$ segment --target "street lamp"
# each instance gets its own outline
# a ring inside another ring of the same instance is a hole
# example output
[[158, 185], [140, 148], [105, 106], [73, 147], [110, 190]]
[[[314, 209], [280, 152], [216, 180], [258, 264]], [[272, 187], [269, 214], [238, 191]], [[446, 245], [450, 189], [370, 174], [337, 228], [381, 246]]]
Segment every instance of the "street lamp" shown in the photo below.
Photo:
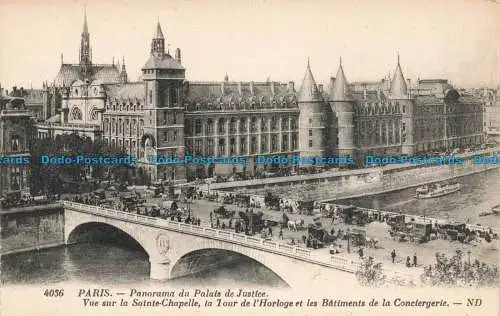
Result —
[[469, 249], [467, 253], [468, 255], [468, 261], [469, 267], [471, 263], [470, 262], [471, 250]]

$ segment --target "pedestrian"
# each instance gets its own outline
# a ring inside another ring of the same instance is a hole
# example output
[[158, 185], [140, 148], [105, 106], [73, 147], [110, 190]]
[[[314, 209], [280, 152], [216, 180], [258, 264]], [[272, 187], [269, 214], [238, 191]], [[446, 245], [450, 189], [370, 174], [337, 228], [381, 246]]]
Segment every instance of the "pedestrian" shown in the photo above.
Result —
[[406, 265], [407, 267], [411, 267], [411, 261], [410, 256], [407, 256], [406, 261]]
[[391, 252], [392, 263], [394, 264], [395, 263], [396, 253], [395, 249], [394, 248]]
[[272, 228], [273, 227], [269, 226], [268, 231], [269, 236], [272, 237], [273, 235]]
[[220, 220], [221, 219], [217, 218], [216, 223], [216, 227], [219, 228], [220, 228]]
[[416, 252], [413, 256], [413, 266], [416, 267], [417, 265], [417, 257]]
[[283, 239], [283, 231], [280, 227], [279, 236], [279, 237], [282, 241]]
[[360, 248], [358, 252], [360, 259], [363, 259], [364, 252], [363, 254], [363, 248]]

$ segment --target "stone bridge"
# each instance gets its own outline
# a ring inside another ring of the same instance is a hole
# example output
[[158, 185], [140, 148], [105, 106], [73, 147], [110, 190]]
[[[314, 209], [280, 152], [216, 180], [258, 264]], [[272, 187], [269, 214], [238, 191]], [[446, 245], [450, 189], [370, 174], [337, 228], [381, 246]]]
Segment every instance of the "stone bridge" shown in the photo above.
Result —
[[[92, 226], [105, 227], [120, 231], [128, 235], [142, 247], [149, 257], [151, 278], [163, 280], [176, 278], [216, 268], [229, 263], [229, 258], [234, 258], [233, 262], [244, 256], [261, 264], [273, 272], [292, 288], [303, 286], [311, 286], [311, 282], [358, 286], [354, 273], [359, 268], [360, 263], [342, 257], [330, 255], [327, 250], [313, 250], [267, 240], [242, 234], [172, 221], [67, 201], [63, 201], [65, 221], [64, 232], [66, 244], [76, 243]], [[206, 258], [211, 259], [207, 265]]]

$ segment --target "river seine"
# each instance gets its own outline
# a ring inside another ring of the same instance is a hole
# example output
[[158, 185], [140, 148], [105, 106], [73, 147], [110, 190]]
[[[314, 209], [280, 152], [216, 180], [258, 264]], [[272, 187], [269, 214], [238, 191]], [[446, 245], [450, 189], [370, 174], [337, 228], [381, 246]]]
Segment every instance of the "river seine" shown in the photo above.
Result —
[[[87, 244], [79, 244], [66, 247], [61, 247], [44, 250], [27, 252], [1, 257], [1, 279], [3, 284], [47, 284], [63, 282], [73, 282], [109, 285], [118, 284], [157, 284], [161, 281], [149, 280], [149, 264], [147, 255], [141, 250], [121, 245]], [[413, 198], [415, 188], [398, 192], [346, 201], [342, 202], [371, 208], [401, 210], [407, 213], [424, 215], [433, 217], [465, 220], [494, 228], [500, 229], [498, 216], [478, 217], [480, 213], [500, 203], [500, 169], [494, 170], [461, 178], [460, 181], [464, 186], [460, 192], [436, 199], [424, 200], [417, 200]], [[221, 286], [238, 284], [240, 286], [285, 286], [280, 278], [268, 269], [253, 261], [243, 259], [239, 264], [192, 276], [164, 282], [174, 285], [191, 286]]]

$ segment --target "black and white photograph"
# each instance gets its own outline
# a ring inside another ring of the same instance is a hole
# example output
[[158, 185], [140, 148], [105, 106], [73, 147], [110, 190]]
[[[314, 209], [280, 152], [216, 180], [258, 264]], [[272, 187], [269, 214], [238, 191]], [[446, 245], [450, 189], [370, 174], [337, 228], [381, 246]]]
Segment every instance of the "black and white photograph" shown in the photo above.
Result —
[[398, 1], [394, 0], [144, 1], [4, 1], [0, 3], [0, 252], [0, 313], [4, 315], [138, 315], [149, 314], [216, 315], [291, 313], [295, 315], [499, 315], [500, 147], [500, 2], [483, 0]]

